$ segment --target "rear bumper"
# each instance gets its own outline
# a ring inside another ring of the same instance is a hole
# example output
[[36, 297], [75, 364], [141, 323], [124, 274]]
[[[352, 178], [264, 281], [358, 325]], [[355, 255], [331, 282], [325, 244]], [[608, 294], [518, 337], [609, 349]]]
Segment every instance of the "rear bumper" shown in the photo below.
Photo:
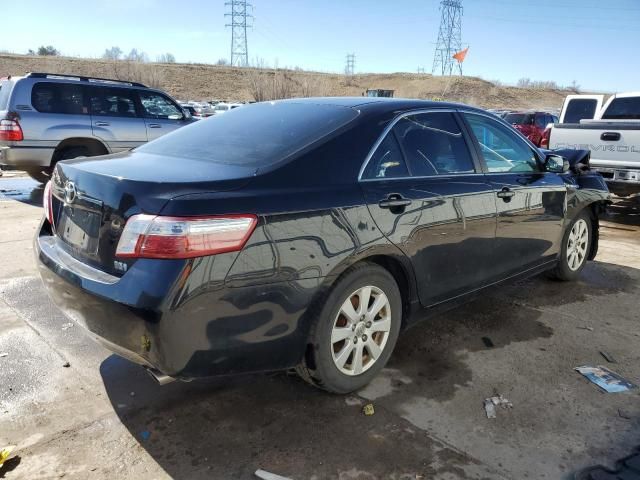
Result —
[[49, 296], [65, 315], [85, 328], [93, 339], [120, 356], [173, 377], [185, 379], [218, 375], [285, 369], [298, 364], [304, 352], [308, 330], [305, 314], [307, 305], [319, 288], [319, 279], [236, 288], [229, 288], [203, 277], [193, 264], [198, 260], [139, 260], [120, 278], [106, 274], [74, 259], [59, 246], [58, 240], [43, 229], [35, 238], [34, 248], [41, 277]]
[[602, 175], [610, 190], [612, 193], [627, 195], [640, 192], [640, 168], [636, 169], [619, 167], [608, 167], [592, 166], [593, 169]]
[[22, 169], [27, 170], [42, 167], [46, 167], [50, 166], [52, 157], [55, 149], [52, 147], [33, 147], [20, 145], [20, 146], [5, 146], [0, 146], [0, 164], [7, 169]]

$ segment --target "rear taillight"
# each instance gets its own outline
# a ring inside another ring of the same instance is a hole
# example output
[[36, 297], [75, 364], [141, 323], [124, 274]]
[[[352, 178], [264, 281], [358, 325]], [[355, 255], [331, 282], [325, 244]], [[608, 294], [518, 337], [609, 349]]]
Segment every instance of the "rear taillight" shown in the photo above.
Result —
[[48, 181], [44, 189], [43, 198], [43, 204], [44, 212], [50, 224], [53, 225], [53, 217], [52, 194], [52, 190], [51, 181]]
[[542, 137], [540, 141], [540, 148], [542, 148], [549, 149], [551, 128], [547, 128], [543, 133]]
[[197, 257], [241, 250], [253, 232], [257, 223], [257, 217], [253, 215], [235, 215], [208, 217], [168, 217], [139, 214], [131, 217], [126, 224], [117, 246], [116, 256], [134, 258], [160, 258], [169, 259]]
[[22, 141], [24, 137], [23, 136], [23, 132], [21, 127], [17, 120], [2, 119], [0, 122], [0, 141]]

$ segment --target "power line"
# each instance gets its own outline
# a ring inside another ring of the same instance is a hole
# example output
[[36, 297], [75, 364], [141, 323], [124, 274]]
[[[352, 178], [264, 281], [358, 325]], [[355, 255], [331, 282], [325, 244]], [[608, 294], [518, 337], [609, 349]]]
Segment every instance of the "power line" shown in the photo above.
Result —
[[356, 57], [354, 53], [351, 53], [346, 55], [345, 75], [350, 76], [354, 75], [355, 71], [355, 57]]
[[461, 36], [462, 14], [463, 16], [462, 0], [442, 0], [440, 4], [441, 17], [438, 36], [434, 56], [432, 71], [435, 75], [437, 71], [442, 75], [452, 75], [454, 68], [458, 68], [462, 76], [461, 62], [455, 62], [453, 55], [462, 49]]
[[252, 5], [245, 0], [230, 0], [224, 4], [230, 9], [230, 13], [225, 13], [225, 17], [231, 17], [231, 23], [226, 24], [226, 27], [231, 27], [232, 31], [231, 48], [231, 66], [248, 66], [248, 54], [247, 27], [251, 27], [247, 22], [247, 18], [253, 19], [253, 15], [248, 12], [252, 9]]

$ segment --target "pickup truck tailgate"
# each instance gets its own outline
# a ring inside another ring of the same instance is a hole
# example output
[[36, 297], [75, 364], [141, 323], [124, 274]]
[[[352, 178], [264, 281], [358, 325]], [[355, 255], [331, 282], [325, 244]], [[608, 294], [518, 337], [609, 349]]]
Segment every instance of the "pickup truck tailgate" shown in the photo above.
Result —
[[566, 148], [571, 149], [586, 149], [591, 151], [591, 164], [595, 167], [623, 167], [640, 168], [640, 121], [591, 121], [578, 124], [559, 124], [553, 127], [550, 137], [549, 148], [554, 149]]

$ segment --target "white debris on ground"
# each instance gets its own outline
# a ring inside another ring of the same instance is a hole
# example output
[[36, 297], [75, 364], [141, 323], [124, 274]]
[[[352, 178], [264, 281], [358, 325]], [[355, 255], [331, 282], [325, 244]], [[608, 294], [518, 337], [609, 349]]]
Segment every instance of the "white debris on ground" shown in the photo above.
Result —
[[497, 395], [484, 400], [484, 406], [487, 418], [496, 418], [496, 407], [509, 408], [513, 408], [513, 404], [509, 400], [505, 398], [501, 395]]

